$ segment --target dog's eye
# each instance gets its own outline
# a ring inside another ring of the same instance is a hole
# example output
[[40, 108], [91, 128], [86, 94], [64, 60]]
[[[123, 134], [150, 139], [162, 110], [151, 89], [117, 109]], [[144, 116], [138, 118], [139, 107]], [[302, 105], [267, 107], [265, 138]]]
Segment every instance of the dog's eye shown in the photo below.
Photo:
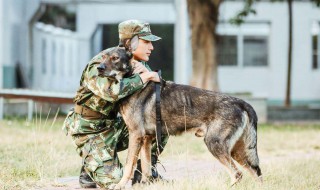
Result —
[[118, 60], [120, 58], [117, 56], [113, 56], [110, 58], [114, 61]]

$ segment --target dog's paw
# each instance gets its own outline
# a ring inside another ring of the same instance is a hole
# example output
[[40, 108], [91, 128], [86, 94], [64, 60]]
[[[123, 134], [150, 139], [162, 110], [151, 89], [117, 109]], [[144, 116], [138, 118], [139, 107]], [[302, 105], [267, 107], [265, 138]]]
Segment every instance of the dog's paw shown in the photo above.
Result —
[[155, 180], [152, 176], [148, 176], [148, 177], [145, 175], [143, 175], [141, 180], [140, 183], [143, 184], [149, 184], [154, 182]]
[[239, 172], [236, 172], [232, 180], [231, 181], [231, 187], [237, 184], [242, 178], [243, 174], [242, 173], [238, 171]]
[[109, 185], [107, 189], [110, 190], [118, 190], [125, 189], [124, 186], [122, 186], [118, 184], [112, 184], [110, 185]]

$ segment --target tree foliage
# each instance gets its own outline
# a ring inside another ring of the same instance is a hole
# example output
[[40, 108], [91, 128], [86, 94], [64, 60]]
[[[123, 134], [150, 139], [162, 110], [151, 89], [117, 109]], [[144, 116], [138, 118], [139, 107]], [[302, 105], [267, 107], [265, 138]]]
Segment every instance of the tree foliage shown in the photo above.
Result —
[[[245, 18], [251, 14], [256, 14], [256, 12], [254, 8], [253, 9], [253, 5], [255, 2], [259, 2], [262, 0], [245, 0], [244, 6], [242, 10], [238, 12], [236, 16], [235, 17], [230, 19], [230, 21], [232, 24], [236, 24], [239, 25], [243, 23]], [[320, 0], [306, 0], [304, 1], [308, 1], [312, 3], [318, 7], [320, 7]], [[289, 0], [270, 0], [270, 2], [284, 2]], [[296, 0], [292, 0], [294, 1]]]
[[256, 12], [252, 7], [253, 4], [255, 0], [246, 0], [244, 6], [244, 7], [235, 17], [230, 19], [230, 22], [233, 24], [239, 25], [243, 23], [245, 18], [250, 14], [256, 14]]

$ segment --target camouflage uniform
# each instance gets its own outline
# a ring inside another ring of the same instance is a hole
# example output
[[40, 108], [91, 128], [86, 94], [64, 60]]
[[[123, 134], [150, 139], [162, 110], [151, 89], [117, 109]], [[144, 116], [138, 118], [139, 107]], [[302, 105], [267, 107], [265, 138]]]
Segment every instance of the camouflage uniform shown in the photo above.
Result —
[[[63, 127], [66, 133], [71, 135], [74, 143], [77, 147], [77, 151], [83, 160], [84, 169], [97, 184], [101, 187], [106, 187], [112, 183], [116, 183], [122, 178], [122, 166], [117, 156], [117, 152], [128, 148], [128, 131], [121, 117], [117, 117], [118, 109], [117, 102], [121, 99], [128, 96], [141, 89], [145, 86], [140, 78], [139, 74], [135, 74], [127, 78], [124, 78], [119, 82], [106, 77], [99, 77], [97, 67], [105, 58], [107, 50], [104, 50], [94, 57], [87, 65], [82, 74], [78, 91], [74, 100], [76, 104], [83, 106], [92, 110], [103, 114], [102, 118], [86, 118], [72, 110], [68, 114], [65, 120]], [[165, 147], [168, 137], [163, 135], [162, 142], [162, 146]], [[156, 155], [156, 142], [152, 149], [152, 154]], [[151, 70], [147, 64], [143, 62], [147, 69]], [[121, 28], [119, 24], [119, 33]]]

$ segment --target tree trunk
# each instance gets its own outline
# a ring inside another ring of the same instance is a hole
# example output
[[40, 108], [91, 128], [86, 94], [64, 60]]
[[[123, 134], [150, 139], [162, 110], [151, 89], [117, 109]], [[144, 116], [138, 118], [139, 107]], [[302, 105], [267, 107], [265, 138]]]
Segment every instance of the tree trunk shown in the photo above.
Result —
[[285, 107], [290, 107], [291, 105], [291, 80], [292, 56], [292, 0], [288, 0], [289, 16], [289, 37], [288, 54], [288, 62], [287, 79], [287, 85], [285, 101]]
[[188, 11], [191, 29], [192, 48], [193, 66], [193, 72], [191, 81], [191, 85], [193, 86], [210, 90], [219, 90], [218, 81], [217, 71], [216, 48], [215, 35], [215, 31], [218, 21], [218, 12], [220, 4], [222, 0], [187, 0], [188, 6]]

